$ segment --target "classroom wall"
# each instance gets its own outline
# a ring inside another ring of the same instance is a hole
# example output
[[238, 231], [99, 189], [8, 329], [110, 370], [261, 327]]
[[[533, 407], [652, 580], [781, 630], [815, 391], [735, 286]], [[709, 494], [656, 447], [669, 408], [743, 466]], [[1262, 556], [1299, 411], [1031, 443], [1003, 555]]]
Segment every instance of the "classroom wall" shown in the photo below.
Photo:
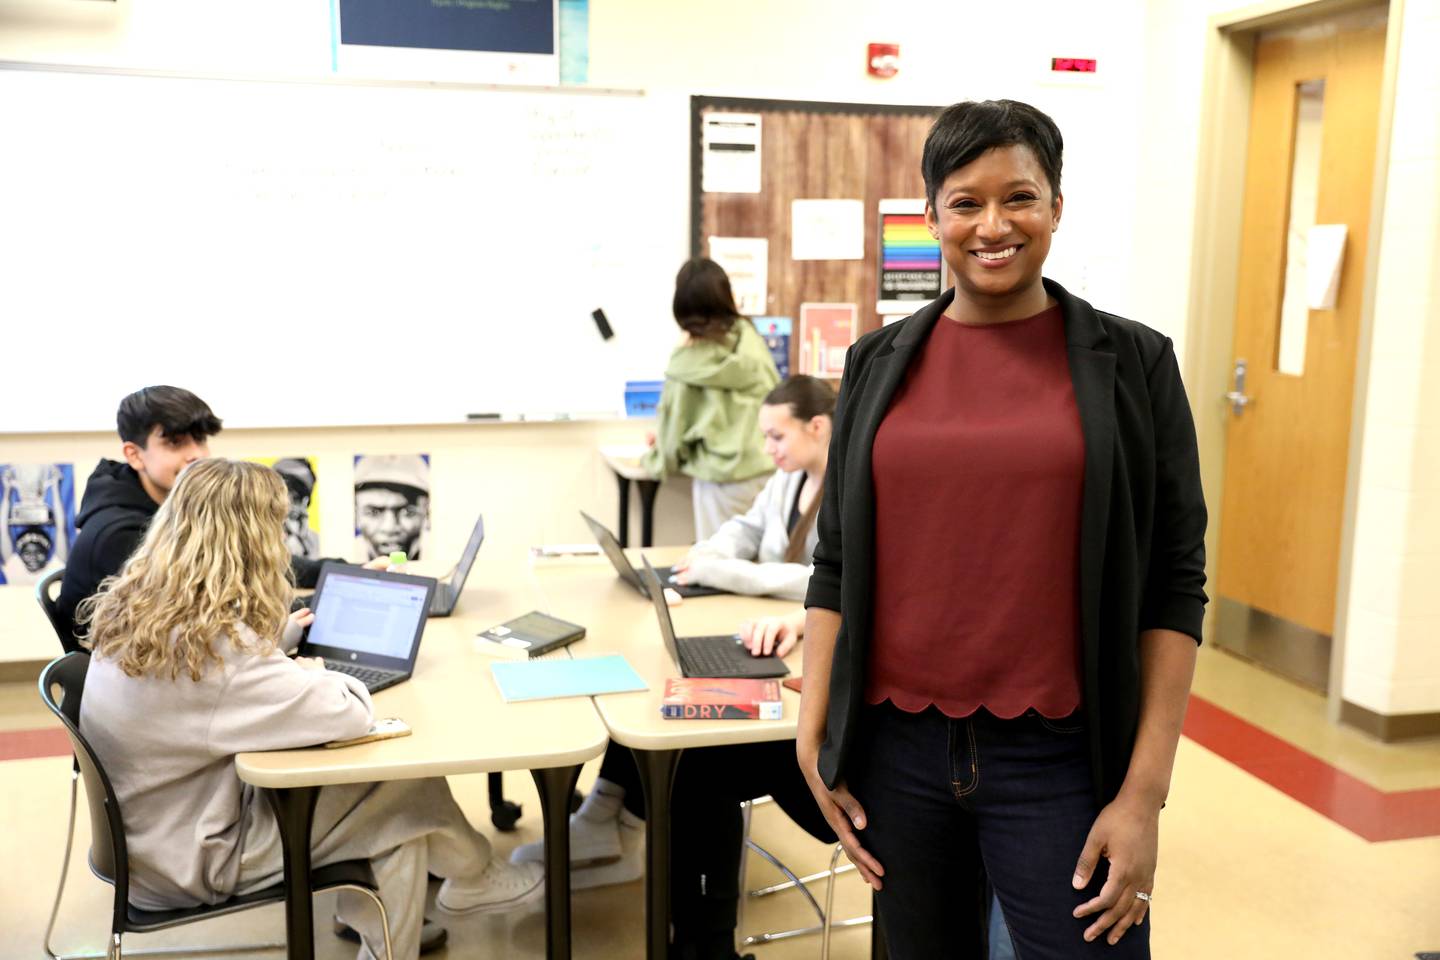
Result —
[[1387, 189], [1379, 259], [1370, 380], [1367, 386], [1350, 603], [1348, 608], [1343, 690], [1346, 701], [1384, 715], [1440, 712], [1440, 506], [1440, 275], [1435, 267], [1440, 263], [1440, 78], [1433, 59], [1440, 48], [1440, 0], [1405, 0]]
[[[924, 0], [859, 1], [628, 0], [591, 3], [590, 78], [593, 85], [719, 95], [943, 104], [970, 97], [1006, 96], [1033, 101], [1056, 115], [1067, 138], [1066, 220], [1053, 257], [1068, 283], [1082, 282], [1096, 305], [1138, 318], [1172, 336], [1183, 365], [1196, 197], [1195, 177], [1207, 18], [1251, 6], [1231, 0], [1113, 0], [1102, 5], [1040, 0], [1022, 5], [966, 5], [962, 10]], [[1432, 268], [1440, 258], [1437, 130], [1440, 86], [1425, 57], [1440, 47], [1440, 0], [1407, 0], [1375, 321], [1375, 359], [1369, 379], [1353, 574], [1343, 694], [1376, 712], [1440, 711], [1440, 598], [1431, 585], [1440, 577], [1440, 332], [1440, 298]], [[323, 75], [329, 68], [329, 0], [255, 0], [239, 6], [214, 0], [119, 0], [113, 4], [6, 0], [0, 7], [0, 59], [194, 72]], [[323, 450], [322, 484], [344, 485], [338, 465], [350, 452], [409, 450], [454, 454], [455, 475], [436, 463], [436, 483], [460, 518], [500, 500], [510, 532], [531, 539], [582, 539], [571, 505], [593, 505], [603, 518], [614, 512], [612, 481], [593, 449], [600, 441], [636, 441], [644, 427], [619, 423], [326, 431], [239, 431], [225, 435], [216, 452], [261, 455]], [[64, 458], [82, 474], [114, 439], [88, 435], [0, 438], [0, 459]], [[1050, 56], [1093, 56], [1102, 63], [1098, 85], [1056, 83], [1045, 70]], [[900, 76], [883, 82], [864, 75], [864, 45], [871, 41], [901, 44]], [[688, 520], [682, 489], [662, 493], [660, 541], [681, 539]], [[1066, 228], [1082, 226], [1104, 241], [1077, 250], [1065, 247]], [[203, 392], [203, 375], [196, 370], [174, 378]], [[344, 493], [327, 501], [336, 511], [349, 501]], [[463, 539], [467, 518], [448, 535]], [[561, 469], [564, 480], [534, 480]], [[106, 408], [117, 398], [95, 397]]]

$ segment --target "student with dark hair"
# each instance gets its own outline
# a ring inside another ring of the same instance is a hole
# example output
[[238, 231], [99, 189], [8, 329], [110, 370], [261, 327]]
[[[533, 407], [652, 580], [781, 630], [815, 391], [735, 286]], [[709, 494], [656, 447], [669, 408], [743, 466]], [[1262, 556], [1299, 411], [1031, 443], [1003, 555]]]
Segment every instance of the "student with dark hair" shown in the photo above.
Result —
[[926, 221], [956, 282], [953, 288], [911, 317], [861, 338], [849, 351], [836, 416], [807, 605], [805, 669], [796, 750], [812, 795], [877, 898], [889, 952], [897, 960], [947, 955], [974, 920], [954, 905], [976, 902], [982, 858], [1019, 955], [1029, 960], [1149, 957], [1147, 913], [1155, 886], [1160, 811], [1167, 795], [1204, 615], [1204, 505], [1192, 417], [1169, 338], [1138, 323], [1098, 311], [1041, 274], [1062, 210], [1060, 132], [1048, 116], [1021, 102], [953, 104], [938, 116], [925, 143]]
[[[123, 462], [101, 459], [88, 479], [76, 520], [79, 532], [68, 556], [56, 610], [70, 637], [75, 635], [75, 611], [81, 602], [97, 592], [103, 579], [116, 575], [142, 539], [152, 517], [168, 495], [180, 471], [192, 462], [209, 456], [209, 438], [221, 432], [222, 421], [201, 398], [180, 387], [161, 385], [143, 388], [121, 399], [116, 417]], [[314, 587], [324, 558], [296, 558], [292, 559], [292, 572], [298, 587]]]
[[810, 575], [810, 559], [816, 539], [815, 521], [828, 453], [832, 418], [836, 400], [834, 390], [826, 382], [799, 374], [784, 381], [765, 397], [757, 416], [766, 451], [778, 468], [746, 512], [731, 517], [710, 537], [697, 543], [687, 557], [674, 567], [676, 581], [682, 584], [697, 583], [741, 594], [773, 596], [802, 601]]
[[772, 470], [753, 424], [763, 398], [779, 379], [770, 351], [750, 321], [737, 312], [728, 278], [721, 267], [709, 259], [697, 258], [686, 263], [678, 272], [673, 302], [674, 317], [686, 335], [672, 353], [657, 413], [657, 430], [643, 464], [656, 477], [679, 472], [691, 477], [696, 540], [706, 539], [726, 520], [748, 507]]

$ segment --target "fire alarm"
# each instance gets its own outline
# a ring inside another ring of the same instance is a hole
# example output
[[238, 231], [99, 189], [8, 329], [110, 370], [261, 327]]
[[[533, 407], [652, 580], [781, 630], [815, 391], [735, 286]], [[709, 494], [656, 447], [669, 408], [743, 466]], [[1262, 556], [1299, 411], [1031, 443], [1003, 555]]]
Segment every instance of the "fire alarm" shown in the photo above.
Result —
[[868, 45], [867, 71], [870, 75], [883, 78], [892, 77], [897, 74], [899, 66], [899, 44], [872, 43]]

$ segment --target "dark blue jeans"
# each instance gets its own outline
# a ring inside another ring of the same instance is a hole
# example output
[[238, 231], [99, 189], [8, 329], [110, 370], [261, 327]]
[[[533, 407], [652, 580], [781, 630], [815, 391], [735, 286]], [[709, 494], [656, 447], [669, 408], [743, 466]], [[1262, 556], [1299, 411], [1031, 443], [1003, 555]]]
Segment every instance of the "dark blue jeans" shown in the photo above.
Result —
[[1033, 712], [1005, 721], [983, 711], [964, 719], [950, 719], [933, 708], [911, 715], [887, 703], [865, 709], [847, 769], [847, 783], [866, 811], [868, 823], [858, 838], [886, 869], [878, 903], [891, 960], [970, 959], [956, 944], [970, 941], [966, 915], [977, 896], [977, 857], [995, 890], [1019, 960], [1071, 960], [1090, 957], [1112, 960], [1149, 960], [1148, 923], [1130, 928], [1115, 947], [1102, 936], [1087, 944], [1082, 934], [1098, 915], [1075, 919], [1072, 910], [1099, 893], [1108, 871], [1103, 858], [1087, 890], [1075, 891], [1070, 879], [1098, 811], [1090, 770], [1087, 734], [1080, 716], [1050, 721]]

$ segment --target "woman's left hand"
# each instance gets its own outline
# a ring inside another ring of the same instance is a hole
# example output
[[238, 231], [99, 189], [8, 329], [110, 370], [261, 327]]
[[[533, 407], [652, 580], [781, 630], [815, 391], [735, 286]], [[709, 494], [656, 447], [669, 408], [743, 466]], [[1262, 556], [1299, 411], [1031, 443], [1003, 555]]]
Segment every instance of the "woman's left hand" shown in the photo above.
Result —
[[1101, 914], [1084, 932], [1085, 941], [1092, 941], [1104, 935], [1113, 946], [1132, 925], [1142, 924], [1149, 907], [1149, 900], [1138, 898], [1137, 893], [1150, 894], [1153, 890], [1157, 860], [1159, 808], [1129, 800], [1122, 795], [1102, 810], [1091, 829], [1075, 869], [1072, 885], [1079, 891], [1089, 884], [1101, 856], [1109, 862], [1109, 870], [1105, 884], [1097, 896], [1076, 908], [1073, 915], [1078, 918]]

